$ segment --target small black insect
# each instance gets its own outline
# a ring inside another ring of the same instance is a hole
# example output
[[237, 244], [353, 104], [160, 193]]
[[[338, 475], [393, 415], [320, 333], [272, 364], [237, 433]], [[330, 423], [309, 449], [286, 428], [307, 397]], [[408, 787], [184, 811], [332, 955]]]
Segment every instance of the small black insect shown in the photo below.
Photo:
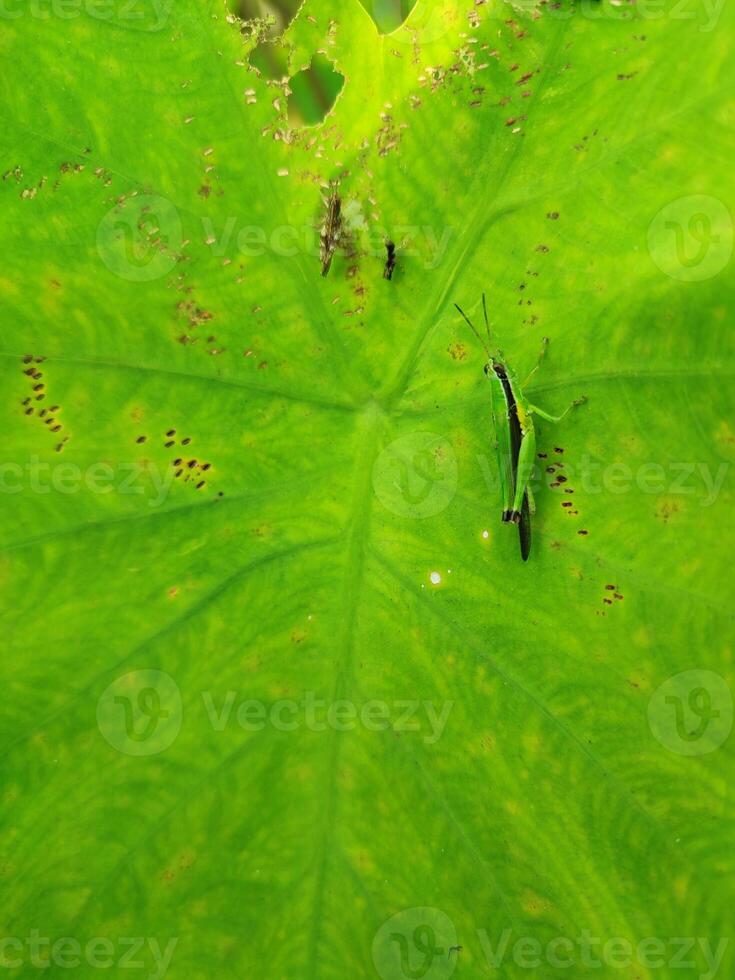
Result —
[[391, 240], [387, 240], [385, 241], [387, 256], [383, 275], [386, 280], [392, 280], [393, 271], [396, 264], [396, 248], [395, 243]]

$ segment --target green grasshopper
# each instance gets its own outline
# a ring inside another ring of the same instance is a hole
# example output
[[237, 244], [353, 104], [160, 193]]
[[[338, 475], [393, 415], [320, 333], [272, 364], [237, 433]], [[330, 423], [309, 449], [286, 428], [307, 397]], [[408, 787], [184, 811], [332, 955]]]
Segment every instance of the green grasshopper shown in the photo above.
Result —
[[488, 358], [483, 370], [490, 381], [491, 405], [495, 434], [495, 444], [503, 504], [502, 523], [514, 523], [519, 527], [520, 549], [524, 562], [528, 559], [531, 547], [530, 515], [536, 512], [530, 482], [535, 464], [536, 442], [533, 415], [551, 422], [560, 422], [573, 407], [586, 402], [586, 396], [573, 401], [560, 416], [552, 416], [529, 402], [523, 394], [523, 389], [538, 368], [548, 346], [548, 338], [543, 338], [543, 344], [536, 365], [520, 386], [515, 375], [505, 363], [502, 351], [496, 348], [495, 353], [491, 353], [492, 343], [488, 319], [485, 293], [482, 300], [487, 337], [487, 344], [463, 310], [456, 303], [455, 306], [482, 345]]

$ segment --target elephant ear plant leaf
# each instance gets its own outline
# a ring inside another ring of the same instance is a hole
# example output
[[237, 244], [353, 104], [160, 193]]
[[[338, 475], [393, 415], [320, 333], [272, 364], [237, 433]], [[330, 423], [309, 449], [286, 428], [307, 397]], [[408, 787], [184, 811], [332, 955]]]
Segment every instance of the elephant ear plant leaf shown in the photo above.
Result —
[[[412, 5], [305, 0], [279, 19], [214, 0], [8, 3], [0, 13], [4, 68], [0, 81], [2, 179], [0, 557], [5, 648], [2, 660], [2, 962], [12, 977], [67, 971], [182, 978], [509, 977], [570, 975], [608, 977], [733, 976], [735, 954], [727, 941], [733, 897], [733, 642], [729, 558], [733, 544], [732, 157], [729, 55], [733, 5], [418, 0]], [[532, 554], [525, 563], [505, 526], [483, 356], [453, 304], [477, 322], [482, 293], [506, 359], [524, 379], [545, 336], [549, 351], [524, 392], [553, 416], [584, 393], [589, 401], [558, 426], [537, 421]], [[324, 276], [322, 231], [330, 193], [341, 200]]]

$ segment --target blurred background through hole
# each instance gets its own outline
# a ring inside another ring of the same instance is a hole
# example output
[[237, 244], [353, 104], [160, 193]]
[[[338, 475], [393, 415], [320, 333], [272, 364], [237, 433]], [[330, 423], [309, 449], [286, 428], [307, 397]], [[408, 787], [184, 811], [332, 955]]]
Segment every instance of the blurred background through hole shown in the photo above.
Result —
[[[301, 4], [301, 0], [232, 0], [232, 11], [244, 20], [265, 19], [272, 21], [263, 41], [250, 53], [250, 62], [266, 79], [279, 81], [288, 78], [288, 53], [278, 40], [294, 18]], [[292, 92], [288, 100], [288, 120], [293, 126], [317, 124], [323, 120], [332, 107], [344, 83], [344, 76], [337, 72], [327, 56], [316, 54], [308, 68], [297, 73], [289, 82]]]

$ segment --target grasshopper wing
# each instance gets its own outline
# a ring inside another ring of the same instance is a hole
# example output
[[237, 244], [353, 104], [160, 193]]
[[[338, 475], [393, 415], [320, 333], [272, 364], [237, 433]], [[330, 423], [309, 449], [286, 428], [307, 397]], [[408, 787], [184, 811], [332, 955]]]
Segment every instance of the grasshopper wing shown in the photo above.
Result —
[[524, 492], [519, 527], [520, 548], [523, 561], [528, 559], [531, 548], [531, 525], [528, 496], [527, 492]]

